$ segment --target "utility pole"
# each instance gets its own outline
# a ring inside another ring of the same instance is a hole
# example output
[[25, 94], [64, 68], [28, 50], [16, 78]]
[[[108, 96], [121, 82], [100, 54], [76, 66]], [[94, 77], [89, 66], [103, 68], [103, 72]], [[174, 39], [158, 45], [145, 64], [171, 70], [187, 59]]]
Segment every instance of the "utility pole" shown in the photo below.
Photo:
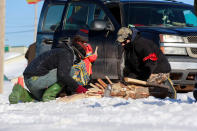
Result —
[[35, 7], [35, 12], [34, 25], [34, 42], [36, 42], [37, 32], [37, 24], [38, 26], [37, 21], [37, 14], [38, 4], [36, 2]]
[[4, 83], [3, 85], [4, 77], [4, 48], [5, 32], [5, 0], [0, 0], [0, 94], [3, 93], [3, 89]]

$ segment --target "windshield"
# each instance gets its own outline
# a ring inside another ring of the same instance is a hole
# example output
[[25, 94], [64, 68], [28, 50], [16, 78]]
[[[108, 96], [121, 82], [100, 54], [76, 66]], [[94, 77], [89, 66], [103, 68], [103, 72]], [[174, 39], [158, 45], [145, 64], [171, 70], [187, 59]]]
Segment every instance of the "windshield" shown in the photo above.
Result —
[[123, 5], [124, 14], [126, 25], [131, 24], [137, 26], [161, 26], [168, 27], [179, 26], [192, 27], [197, 26], [197, 18], [195, 14], [194, 15], [194, 10], [192, 6], [183, 6], [164, 4], [148, 4], [136, 3], [128, 4], [128, 3]]

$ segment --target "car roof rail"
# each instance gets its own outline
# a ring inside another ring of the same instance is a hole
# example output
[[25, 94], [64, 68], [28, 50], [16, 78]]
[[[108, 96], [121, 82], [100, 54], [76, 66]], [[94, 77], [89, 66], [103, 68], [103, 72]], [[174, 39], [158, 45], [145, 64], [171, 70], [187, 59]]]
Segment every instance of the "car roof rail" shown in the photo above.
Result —
[[[113, 2], [126, 1], [138, 1], [136, 0], [102, 0], [100, 1], [107, 2]], [[167, 1], [176, 2], [180, 2], [182, 1], [172, 0], [152, 0], [153, 1]], [[145, 0], [139, 0], [142, 1], [147, 1]], [[148, 0], [148, 1], [152, 1], [150, 0]]]
[[185, 2], [174, 0], [163, 0], [165, 1], [169, 1], [179, 3], [183, 3]]
[[162, 2], [166, 2], [164, 1], [169, 2], [183, 3], [183, 2], [175, 0], [99, 0], [105, 3], [115, 2], [128, 1], [128, 2], [131, 1], [157, 1], [160, 2], [158, 1]]
[[120, 0], [100, 0], [103, 2], [120, 2]]
[[173, 0], [163, 0], [166, 1], [176, 2], [180, 2], [179, 1]]

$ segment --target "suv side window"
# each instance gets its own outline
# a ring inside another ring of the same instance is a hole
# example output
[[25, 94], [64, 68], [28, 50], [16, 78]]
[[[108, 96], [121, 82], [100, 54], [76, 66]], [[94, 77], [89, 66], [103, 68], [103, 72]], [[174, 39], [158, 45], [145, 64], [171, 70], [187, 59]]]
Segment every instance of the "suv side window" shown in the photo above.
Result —
[[47, 14], [45, 17], [43, 24], [42, 31], [47, 32], [54, 32], [59, 25], [61, 20], [64, 8], [64, 5], [51, 5], [50, 7], [49, 5], [47, 12], [44, 14]]
[[100, 19], [104, 20], [109, 21], [109, 19], [106, 15], [104, 11], [97, 5], [92, 3], [80, 2], [72, 2], [70, 3], [69, 3], [66, 14], [64, 22], [64, 29], [67, 30], [77, 30], [82, 28], [86, 28], [88, 29], [92, 21], [96, 19]]
[[186, 10], [182, 13], [184, 13], [185, 20], [187, 25], [196, 26], [197, 26], [197, 21], [196, 23], [197, 19], [197, 18], [193, 12], [189, 10]]

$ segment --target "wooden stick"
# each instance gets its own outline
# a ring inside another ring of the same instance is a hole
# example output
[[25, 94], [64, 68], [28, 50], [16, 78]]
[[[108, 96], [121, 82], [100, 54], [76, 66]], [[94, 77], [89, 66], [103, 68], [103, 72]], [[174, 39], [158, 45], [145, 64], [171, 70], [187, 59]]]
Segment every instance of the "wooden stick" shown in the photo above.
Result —
[[105, 77], [110, 84], [112, 85], [114, 83], [108, 78], [110, 77], [106, 76]]
[[161, 84], [153, 83], [152, 83], [140, 80], [126, 77], [124, 78], [125, 82], [129, 83], [142, 85], [150, 87], [156, 87], [167, 88], [169, 87]]
[[74, 101], [86, 98], [100, 98], [103, 96], [99, 94], [94, 94], [88, 93], [90, 94], [86, 94], [80, 93], [82, 94], [76, 94], [69, 96], [67, 96], [57, 99], [57, 102], [74, 102]]
[[146, 86], [147, 82], [145, 81], [140, 80], [126, 77], [124, 78], [125, 82], [130, 83], [138, 84]]
[[107, 87], [107, 85], [104, 81], [99, 78], [99, 79], [96, 80], [105, 88]]
[[91, 83], [90, 82], [90, 86], [92, 86], [92, 87], [100, 90], [98, 87]]
[[95, 83], [96, 87], [97, 86], [104, 91], [104, 87], [98, 83]]

